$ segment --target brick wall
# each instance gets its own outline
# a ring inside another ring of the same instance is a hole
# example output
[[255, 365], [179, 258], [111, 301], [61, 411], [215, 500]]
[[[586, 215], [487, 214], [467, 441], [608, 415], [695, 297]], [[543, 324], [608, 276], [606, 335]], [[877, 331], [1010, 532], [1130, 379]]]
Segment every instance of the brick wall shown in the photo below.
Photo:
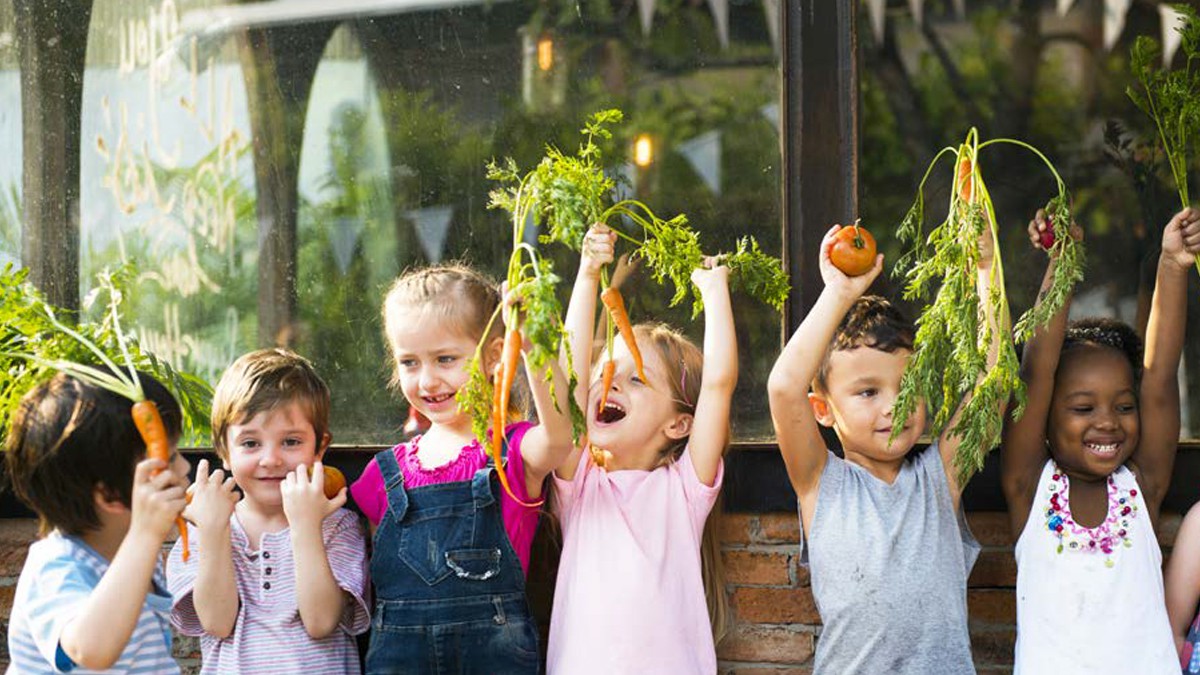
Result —
[[[734, 625], [718, 651], [721, 675], [797, 675], [811, 672], [812, 657], [820, 632], [820, 620], [810, 593], [808, 572], [797, 563], [798, 521], [794, 513], [725, 514], [720, 530]], [[969, 580], [968, 599], [972, 641], [976, 664], [981, 675], [997, 675], [1010, 672], [1015, 631], [1015, 571], [1007, 515], [999, 512], [975, 512], [967, 515], [972, 530], [984, 548]], [[15, 587], [28, 545], [36, 537], [36, 523], [30, 520], [0, 518], [0, 628], [6, 629]], [[174, 652], [187, 673], [196, 671], [199, 661], [196, 641], [177, 638]], [[1159, 538], [1166, 552], [1172, 544], [1181, 518], [1178, 514], [1164, 514], [1159, 525]], [[6, 646], [0, 646], [0, 665], [8, 665]]]

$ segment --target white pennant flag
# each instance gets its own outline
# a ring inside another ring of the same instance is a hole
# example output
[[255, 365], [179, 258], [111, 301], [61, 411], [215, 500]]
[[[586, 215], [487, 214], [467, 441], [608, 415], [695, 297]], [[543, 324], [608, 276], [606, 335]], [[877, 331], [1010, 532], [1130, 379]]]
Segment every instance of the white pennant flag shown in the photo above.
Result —
[[774, 51], [777, 55], [779, 52], [779, 33], [780, 11], [780, 4], [779, 0], [763, 0], [763, 7], [768, 30]]
[[453, 206], [437, 206], [405, 211], [404, 216], [413, 221], [421, 248], [430, 262], [437, 263], [442, 260], [445, 245], [453, 212]]
[[1075, 0], [1057, 0], [1057, 12], [1060, 17], [1067, 15], [1074, 4]]
[[1104, 0], [1103, 35], [1104, 48], [1109, 51], [1117, 42], [1124, 28], [1127, 14], [1133, 0]]
[[886, 0], [867, 0], [868, 8], [868, 12], [873, 34], [877, 43], [882, 44], [884, 38], [885, 22], [885, 14]]
[[354, 216], [335, 218], [330, 235], [335, 261], [341, 274], [345, 275], [351, 262], [356, 245], [365, 225], [361, 218]]
[[678, 145], [678, 150], [688, 161], [700, 177], [715, 195], [719, 196], [721, 192], [721, 131], [713, 130], [694, 137]]
[[639, 10], [639, 14], [644, 36], [648, 37], [651, 30], [653, 18], [655, 11], [655, 0], [637, 0]]
[[780, 116], [779, 112], [780, 108], [778, 103], [770, 103], [760, 107], [759, 111], [770, 123], [775, 130], [779, 132], [780, 126]]
[[729, 44], [729, 11], [728, 0], [707, 0], [712, 14], [717, 31], [720, 44], [723, 49], [728, 48]]
[[1169, 5], [1158, 5], [1161, 21], [1163, 68], [1169, 68], [1176, 52], [1181, 44], [1182, 36], [1181, 31], [1186, 23], [1186, 15]]
[[914, 22], [917, 27], [921, 27], [923, 23], [923, 8], [924, 0], [908, 0], [909, 7], [913, 17]]

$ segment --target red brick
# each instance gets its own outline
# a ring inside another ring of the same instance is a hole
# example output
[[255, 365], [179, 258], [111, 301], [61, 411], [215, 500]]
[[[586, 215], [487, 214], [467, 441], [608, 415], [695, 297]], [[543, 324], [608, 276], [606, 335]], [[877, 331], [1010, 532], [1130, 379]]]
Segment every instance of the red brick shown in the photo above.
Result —
[[1012, 547], [1014, 543], [1011, 528], [1011, 521], [1007, 512], [967, 512], [967, 519], [970, 528], [976, 539], [984, 546]]
[[733, 584], [767, 586], [790, 586], [792, 582], [791, 568], [793, 564], [793, 556], [784, 552], [775, 552], [740, 550], [725, 550], [723, 554], [727, 582]]
[[814, 641], [811, 633], [793, 628], [780, 626], [755, 626], [743, 625], [737, 627], [718, 647], [718, 657], [724, 660], [731, 661], [793, 665], [802, 665], [808, 663], [813, 655]]
[[15, 595], [16, 584], [0, 586], [0, 617], [5, 623], [10, 616]]
[[0, 519], [0, 577], [18, 577], [23, 566], [29, 545], [37, 539], [37, 521], [29, 519]]
[[758, 517], [742, 514], [722, 514], [717, 524], [717, 529], [719, 540], [723, 545], [738, 544], [743, 545], [752, 543], [758, 530]]
[[809, 588], [794, 589], [790, 588], [737, 587], [732, 594], [731, 600], [735, 615], [739, 621], [747, 623], [764, 623], [783, 624], [787, 623], [816, 625], [820, 623], [820, 618]]
[[974, 623], [1014, 625], [1016, 616], [1015, 591], [1009, 590], [969, 590], [967, 596], [968, 604], [969, 620]]
[[797, 544], [800, 538], [799, 525], [799, 518], [797, 512], [777, 513], [761, 514], [759, 517], [762, 536], [761, 543]]
[[985, 587], [1001, 587], [1014, 588], [1016, 581], [1016, 565], [1012, 550], [1007, 549], [990, 549], [982, 551], [973, 569], [967, 585], [972, 588]]
[[975, 630], [971, 631], [972, 652], [975, 663], [980, 673], [993, 671], [987, 669], [1009, 667], [1002, 672], [1011, 672], [1015, 643], [1015, 629], [1007, 628], [1000, 630]]

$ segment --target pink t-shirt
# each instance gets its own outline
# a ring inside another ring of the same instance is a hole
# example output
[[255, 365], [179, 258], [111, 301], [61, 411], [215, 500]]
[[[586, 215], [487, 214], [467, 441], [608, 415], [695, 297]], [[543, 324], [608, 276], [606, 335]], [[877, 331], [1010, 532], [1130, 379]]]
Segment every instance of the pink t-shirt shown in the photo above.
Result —
[[670, 673], [674, 675], [713, 675], [717, 667], [702, 579], [700, 545], [704, 524], [718, 495], [723, 477], [723, 465], [711, 487], [699, 482], [688, 450], [673, 464], [650, 471], [629, 470], [609, 472], [594, 466], [589, 452], [583, 452], [573, 481], [554, 478], [563, 535], [563, 549], [557, 580], [549, 638], [548, 671], [550, 675], [618, 675], [626, 673]]
[[[470, 481], [478, 470], [486, 466], [487, 456], [477, 441], [464, 446], [456, 459], [439, 467], [427, 469], [421, 465], [416, 449], [420, 440], [419, 436], [392, 448], [408, 489], [449, 482]], [[540, 508], [522, 505], [500, 489], [500, 503], [503, 525], [525, 573], [528, 574], [531, 545], [537, 528]], [[357, 481], [350, 486], [350, 495], [373, 525], [378, 526], [387, 509], [386, 487], [376, 460], [372, 458]], [[524, 435], [534, 425], [528, 421], [507, 426], [507, 434], [510, 441], [505, 471], [513, 492], [520, 501], [533, 503], [526, 490], [524, 463], [520, 448]]]

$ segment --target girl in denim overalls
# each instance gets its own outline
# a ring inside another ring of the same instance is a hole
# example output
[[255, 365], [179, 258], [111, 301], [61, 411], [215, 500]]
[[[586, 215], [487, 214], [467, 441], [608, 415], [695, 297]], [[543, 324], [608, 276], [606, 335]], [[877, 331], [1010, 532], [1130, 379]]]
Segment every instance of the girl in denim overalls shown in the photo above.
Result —
[[[517, 423], [505, 429], [505, 466], [495, 468], [473, 436], [471, 416], [460, 410], [454, 395], [467, 382], [467, 366], [501, 297], [494, 284], [465, 266], [437, 266], [406, 273], [395, 282], [384, 300], [383, 317], [395, 368], [393, 381], [409, 403], [430, 421], [428, 432], [376, 455], [350, 492], [374, 527], [374, 548], [370, 566], [377, 599], [366, 666], [366, 673], [476, 674], [537, 674], [540, 665], [537, 635], [524, 593], [530, 546], [537, 526], [543, 479], [566, 457], [572, 447], [570, 418], [552, 404], [547, 383], [540, 377], [529, 378], [540, 425]], [[502, 350], [502, 328], [497, 321], [485, 347], [485, 372], [491, 372]], [[515, 498], [500, 489], [496, 471], [505, 470]], [[552, 372], [559, 392], [568, 386], [557, 365]]]
[[549, 675], [613, 675], [630, 674], [711, 675], [717, 671], [713, 633], [720, 634], [723, 614], [711, 601], [723, 598], [723, 588], [702, 552], [706, 522], [720, 490], [723, 452], [728, 438], [731, 401], [737, 378], [737, 350], [726, 268], [709, 261], [691, 274], [705, 307], [703, 352], [677, 331], [660, 324], [635, 326], [634, 337], [644, 362], [640, 373], [627, 344], [618, 338], [613, 351], [600, 357], [616, 364], [604, 404], [601, 371], [589, 362], [600, 267], [612, 260], [613, 232], [598, 224], [585, 238], [584, 254], [566, 318], [578, 380], [577, 399], [586, 412], [590, 451], [574, 453], [555, 473], [555, 494], [563, 535], [563, 549], [555, 592], [548, 651]]

